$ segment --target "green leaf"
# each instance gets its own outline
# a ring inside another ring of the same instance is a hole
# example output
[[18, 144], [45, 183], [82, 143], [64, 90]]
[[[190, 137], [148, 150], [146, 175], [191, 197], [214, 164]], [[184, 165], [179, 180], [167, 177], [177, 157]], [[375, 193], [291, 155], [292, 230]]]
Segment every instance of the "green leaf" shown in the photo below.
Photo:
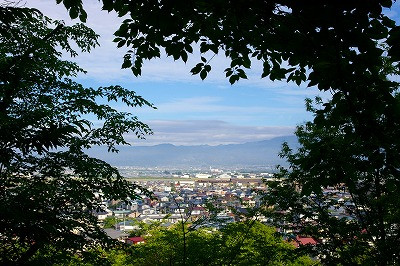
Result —
[[132, 66], [132, 64], [131, 60], [124, 60], [123, 64], [122, 65], [123, 70], [124, 69], [128, 68]]
[[182, 51], [181, 53], [181, 57], [184, 62], [186, 63], [188, 59], [188, 56], [186, 52]]
[[232, 85], [239, 80], [239, 76], [235, 74], [233, 75], [231, 75], [229, 79], [230, 84]]
[[122, 40], [118, 42], [117, 47], [119, 48], [125, 45], [126, 41], [127, 40]]
[[239, 69], [237, 71], [239, 77], [243, 79], [247, 79], [247, 76], [244, 71], [245, 70]]
[[111, 11], [113, 10], [113, 0], [102, 0], [103, 4], [103, 5], [102, 9], [110, 12]]
[[209, 50], [208, 46], [209, 47], [207, 43], [205, 42], [201, 42], [200, 45], [200, 53], [205, 53]]
[[79, 17], [80, 21], [85, 23], [87, 20], [87, 14], [85, 10], [81, 9], [80, 12], [80, 13]]
[[204, 69], [200, 72], [200, 76], [203, 81], [207, 76], [207, 74], [208, 72]]
[[69, 10], [69, 17], [70, 15], [71, 19], [74, 19], [78, 17], [79, 13], [79, 12], [78, 8], [74, 7], [71, 7]]
[[392, 1], [390, 0], [381, 0], [380, 2], [382, 6], [386, 8], [390, 8], [392, 5]]
[[191, 71], [192, 75], [196, 75], [197, 74], [203, 69], [204, 63], [198, 63], [196, 66], [191, 69]]

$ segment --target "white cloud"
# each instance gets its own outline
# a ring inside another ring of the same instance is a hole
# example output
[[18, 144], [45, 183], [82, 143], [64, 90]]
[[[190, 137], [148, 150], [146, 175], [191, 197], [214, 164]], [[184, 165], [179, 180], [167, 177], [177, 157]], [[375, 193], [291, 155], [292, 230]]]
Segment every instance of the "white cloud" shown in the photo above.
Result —
[[161, 112], [166, 113], [170, 113], [197, 112], [203, 114], [216, 114], [222, 115], [225, 113], [233, 114], [237, 114], [235, 117], [242, 115], [266, 115], [274, 113], [286, 113], [286, 114], [299, 112], [300, 111], [304, 111], [304, 108], [299, 108], [283, 106], [279, 107], [257, 106], [243, 106], [227, 105], [223, 105], [223, 99], [219, 99], [218, 97], [197, 97], [193, 98], [189, 98], [177, 99], [175, 101], [159, 104], [157, 107]]
[[[263, 103], [257, 105], [252, 103], [232, 104], [222, 98], [209, 96], [197, 97], [186, 97], [177, 95], [173, 100], [170, 96], [156, 104], [158, 111], [146, 108], [135, 110], [141, 120], [147, 120], [155, 134], [148, 137], [146, 141], [140, 142], [141, 146], [160, 143], [171, 143], [179, 145], [196, 144], [208, 144], [213, 145], [231, 143], [239, 143], [267, 139], [274, 137], [293, 134], [294, 126], [289, 127], [267, 126], [240, 126], [236, 124], [255, 124], [266, 123], [270, 125], [283, 124], [293, 125], [302, 122], [304, 114], [303, 102], [304, 96], [312, 97], [319, 90], [299, 88], [296, 85], [278, 81], [273, 82], [268, 79], [261, 79], [261, 63], [254, 60], [252, 69], [248, 71], [249, 80], [241, 80], [237, 85], [249, 91], [253, 88], [269, 90], [271, 96]], [[191, 56], [187, 64], [167, 58], [165, 54], [160, 58], [145, 62], [141, 77], [135, 78], [129, 70], [121, 70], [122, 58], [127, 48], [116, 49], [116, 44], [112, 42], [114, 32], [119, 26], [122, 19], [112, 12], [101, 11], [101, 4], [97, 1], [84, 1], [85, 9], [88, 13], [87, 25], [95, 30], [101, 37], [99, 41], [101, 45], [88, 54], [82, 54], [75, 59], [80, 66], [88, 71], [87, 75], [78, 77], [80, 80], [97, 81], [103, 83], [120, 83], [181, 82], [188, 86], [202, 82], [198, 76], [192, 76], [189, 71], [200, 59], [198, 51]], [[225, 56], [221, 54], [213, 58], [212, 62], [213, 70], [203, 83], [212, 85], [219, 88], [231, 88], [223, 70], [230, 65]], [[34, 6], [51, 18], [65, 20], [68, 25], [79, 21], [71, 21], [64, 6], [55, 4], [55, 0], [27, 0], [27, 6]], [[281, 102], [280, 106], [268, 104], [267, 100]], [[136, 142], [135, 136], [127, 135], [129, 141]], [[256, 91], [252, 97], [259, 97]], [[301, 102], [300, 105], [288, 104]]]
[[[232, 103], [221, 97], [213, 97], [206, 96], [200, 97], [177, 98], [165, 101], [160, 103], [156, 103], [157, 109], [140, 108], [133, 111], [141, 120], [157, 120], [161, 119], [170, 120], [219, 120], [234, 124], [249, 125], [295, 125], [311, 119], [311, 114], [306, 112], [304, 106], [304, 100], [299, 98], [284, 97], [280, 97], [280, 103], [273, 105], [266, 104], [262, 101], [258, 103], [247, 102], [243, 105], [242, 103]], [[132, 111], [126, 107], [123, 111]]]
[[245, 107], [221, 105], [223, 99], [216, 97], [192, 97], [190, 98], [184, 98], [176, 99], [170, 102], [160, 104], [156, 107], [164, 113], [173, 112], [173, 113], [190, 112], [212, 113], [219, 112], [256, 113], [264, 112], [272, 108], [259, 107], [257, 106]]
[[152, 145], [166, 143], [170, 143], [176, 145], [199, 145], [206, 144], [210, 145], [229, 144], [235, 144], [248, 142], [259, 141], [281, 136], [286, 136], [294, 134], [295, 127], [273, 126], [240, 126], [216, 120], [185, 120], [181, 121], [177, 120], [155, 120], [147, 122], [154, 132], [154, 135], [148, 136], [144, 141], [135, 139], [137, 138], [131, 134], [126, 137], [128, 141], [136, 145]]
[[[84, 7], [88, 14], [87, 25], [92, 28], [101, 36], [99, 40], [100, 46], [95, 49], [89, 54], [82, 54], [74, 59], [82, 68], [88, 71], [88, 73], [79, 77], [82, 80], [95, 80], [101, 82], [113, 83], [118, 82], [133, 82], [138, 83], [149, 82], [184, 82], [188, 84], [201, 82], [200, 76], [191, 76], [190, 69], [200, 61], [200, 54], [196, 48], [186, 64], [181, 61], [175, 61], [163, 53], [160, 58], [153, 59], [149, 61], [145, 61], [142, 71], [142, 76], [137, 78], [127, 69], [122, 70], [121, 67], [123, 56], [128, 49], [124, 47], [117, 49], [116, 44], [112, 42], [114, 38], [113, 34], [118, 28], [123, 18], [119, 18], [114, 12], [101, 11], [101, 4], [97, 1], [84, 1]], [[273, 82], [268, 79], [261, 79], [262, 67], [261, 61], [253, 60], [251, 69], [247, 71], [249, 79], [239, 81], [238, 85], [243, 86], [263, 88], [270, 90], [278, 90], [287, 95], [315, 95], [317, 90], [303, 89], [298, 88], [295, 84], [282, 81], [277, 81]], [[28, 0], [26, 6], [35, 7], [42, 11], [46, 15], [55, 19], [65, 20], [67, 24], [78, 23], [78, 20], [71, 21], [65, 8], [62, 4], [56, 5], [55, 0]], [[211, 60], [211, 64], [213, 68], [211, 72], [204, 83], [211, 83], [221, 87], [230, 87], [229, 81], [225, 76], [224, 70], [230, 63], [221, 52]], [[207, 55], [206, 58], [211, 58], [211, 55]]]

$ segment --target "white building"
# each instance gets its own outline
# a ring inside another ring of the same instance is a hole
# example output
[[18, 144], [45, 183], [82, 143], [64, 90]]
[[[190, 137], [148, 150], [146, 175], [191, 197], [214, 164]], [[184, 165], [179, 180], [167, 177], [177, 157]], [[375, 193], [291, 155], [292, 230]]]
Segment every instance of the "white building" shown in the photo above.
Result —
[[202, 179], [206, 179], [211, 177], [211, 175], [209, 174], [203, 173], [199, 173], [194, 176], [197, 178]]

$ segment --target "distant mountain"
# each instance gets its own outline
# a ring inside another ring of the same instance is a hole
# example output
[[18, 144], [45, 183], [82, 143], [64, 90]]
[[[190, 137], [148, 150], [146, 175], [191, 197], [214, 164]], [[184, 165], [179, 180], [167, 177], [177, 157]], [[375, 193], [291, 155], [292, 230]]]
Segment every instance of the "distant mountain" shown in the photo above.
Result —
[[285, 136], [257, 142], [250, 142], [242, 144], [233, 144], [213, 146], [206, 145], [186, 146], [177, 146], [170, 144], [163, 144], [152, 146], [127, 146], [119, 147], [119, 153], [107, 153], [106, 149], [100, 147], [96, 147], [87, 152], [92, 156], [104, 160], [115, 166], [159, 167], [206, 167], [210, 166], [217, 167], [235, 167], [258, 166], [272, 166], [278, 164], [285, 164], [285, 161], [279, 158], [278, 154], [284, 141], [288, 142], [291, 147], [297, 147], [298, 144], [296, 136]]

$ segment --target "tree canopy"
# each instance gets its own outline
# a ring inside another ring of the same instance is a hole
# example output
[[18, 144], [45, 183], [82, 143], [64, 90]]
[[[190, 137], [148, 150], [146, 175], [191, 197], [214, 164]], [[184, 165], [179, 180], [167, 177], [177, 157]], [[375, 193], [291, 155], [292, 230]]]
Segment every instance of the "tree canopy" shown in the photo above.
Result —
[[[262, 77], [304, 83], [332, 93], [332, 99], [309, 109], [315, 113], [314, 121], [298, 128], [297, 134], [302, 146], [298, 151], [291, 151], [288, 146], [282, 151], [290, 164], [290, 169], [283, 169], [279, 176], [285, 179], [284, 183], [272, 185], [267, 203], [287, 214], [290, 223], [297, 222], [300, 231], [316, 236], [327, 235], [330, 240], [317, 246], [322, 248], [321, 256], [326, 262], [391, 264], [398, 261], [399, 233], [398, 193], [400, 188], [399, 177], [399, 118], [398, 83], [390, 79], [393, 70], [398, 71], [400, 58], [400, 27], [382, 12], [393, 5], [391, 0], [354, 1], [319, 0], [287, 1], [255, 1], [193, 0], [186, 1], [150, 0], [144, 1], [102, 0], [103, 8], [126, 18], [114, 35], [118, 47], [126, 46], [130, 49], [123, 59], [122, 67], [131, 69], [134, 75], [140, 75], [143, 62], [160, 56], [162, 51], [177, 60], [186, 61], [197, 49], [201, 55], [198, 63], [190, 70], [204, 80], [212, 69], [212, 56], [222, 51], [231, 63], [224, 71], [231, 84], [246, 76], [246, 69], [252, 68], [252, 59], [263, 62]], [[16, 65], [22, 68], [37, 59], [32, 69], [37, 72], [52, 67], [45, 65], [52, 62], [63, 70], [50, 73], [51, 82], [34, 75], [34, 84], [53, 84], [60, 81], [60, 76], [76, 73], [77, 66], [55, 60], [43, 60], [44, 56], [54, 55], [54, 48], [34, 57], [39, 51], [29, 48], [32, 41], [56, 40], [58, 30], [66, 28], [56, 25], [49, 37], [40, 27], [40, 38], [33, 38], [26, 43], [8, 27], [21, 20], [17, 13], [2, 17], [2, 34], [6, 49], [1, 58], [3, 62], [16, 61], [24, 64], [2, 63], [2, 87], [21, 88], [17, 93], [9, 89], [2, 96], [2, 115], [6, 113], [0, 134], [13, 133], [4, 137], [4, 159], [10, 174], [2, 174], [9, 184], [4, 193], [7, 202], [15, 202], [15, 189], [29, 187], [34, 181], [21, 186], [15, 186], [14, 176], [22, 185], [29, 178], [45, 183], [58, 181], [52, 176], [67, 176], [63, 168], [74, 169], [75, 175], [92, 178], [94, 174], [78, 163], [84, 159], [100, 167], [95, 170], [105, 174], [105, 184], [123, 184], [121, 177], [98, 161], [85, 157], [80, 148], [96, 144], [107, 144], [112, 150], [115, 143], [123, 143], [122, 133], [130, 129], [149, 129], [134, 119], [126, 126], [125, 115], [95, 103], [95, 97], [104, 97], [111, 101], [121, 96], [128, 105], [148, 105], [145, 101], [119, 87], [107, 87], [100, 90], [85, 90], [71, 81], [63, 81], [72, 88], [73, 99], [79, 99], [79, 104], [68, 98], [70, 90], [61, 92], [55, 102], [35, 94], [42, 88], [18, 83], [25, 72], [17, 71]], [[328, 187], [343, 187], [351, 192], [355, 220], [349, 222], [330, 216], [331, 198], [325, 196], [323, 189]], [[71, 17], [86, 21], [86, 15], [81, 0], [55, 0], [65, 5]], [[76, 113], [93, 113], [105, 122], [101, 130], [92, 129]], [[66, 108], [47, 120], [43, 113], [50, 104], [52, 108]], [[78, 45], [85, 50], [93, 46], [93, 37], [90, 42], [77, 38]], [[49, 153], [48, 149], [56, 146], [69, 148], [67, 152]], [[35, 110], [35, 120], [29, 120], [23, 107]], [[57, 43], [68, 52], [72, 49], [63, 38]], [[42, 125], [51, 130], [56, 129], [51, 135], [59, 138], [46, 137]], [[29, 18], [26, 31], [36, 28]], [[33, 97], [31, 101], [21, 101], [25, 93]], [[28, 202], [36, 197], [31, 195], [20, 202]], [[40, 242], [28, 238], [26, 245]], [[65, 188], [74, 186], [65, 186], [63, 178], [58, 187]], [[27, 45], [26, 49], [18, 50], [19, 43]], [[369, 250], [375, 255], [363, 259]], [[57, 171], [42, 165], [55, 165]], [[39, 178], [41, 173], [46, 173], [47, 179]], [[72, 120], [62, 115], [66, 113], [72, 115]], [[121, 130], [113, 130], [112, 125], [118, 125]], [[76, 183], [82, 179], [68, 179]], [[43, 157], [32, 157], [36, 152]], [[62, 206], [75, 206], [64, 202]], [[68, 37], [75, 37], [73, 30]], [[37, 121], [31, 125], [25, 121]], [[9, 223], [5, 229], [15, 224]]]
[[[159, 57], [162, 51], [176, 60], [186, 61], [196, 49], [200, 54], [200, 62], [190, 70], [204, 79], [211, 70], [213, 56], [222, 51], [231, 63], [224, 71], [232, 84], [242, 78], [246, 78], [246, 69], [251, 68], [253, 59], [263, 62], [263, 76], [275, 80], [286, 80], [318, 87], [321, 91], [330, 91], [333, 97], [325, 102], [319, 101], [316, 107], [309, 107], [315, 114], [314, 122], [299, 127], [297, 134], [302, 147], [296, 152], [285, 146], [282, 154], [290, 162], [290, 169], [282, 169], [278, 176], [284, 179], [284, 183], [272, 185], [266, 202], [287, 215], [286, 219], [301, 232], [328, 240], [318, 245], [321, 257], [327, 262], [360, 263], [391, 264], [398, 260], [399, 234], [398, 195], [400, 187], [399, 178], [399, 137], [400, 105], [397, 92], [399, 86], [389, 76], [398, 73], [400, 57], [400, 28], [394, 21], [384, 14], [383, 10], [392, 6], [393, 2], [387, 0], [365, 1], [202, 1], [148, 1], [132, 2], [121, 0], [109, 1], [103, 0], [103, 9], [117, 12], [119, 16], [127, 17], [115, 33], [117, 46], [125, 46], [132, 49], [124, 56], [123, 67], [132, 69], [133, 74], [140, 75], [144, 60]], [[350, 192], [354, 220], [337, 219], [331, 215], [332, 207], [341, 207], [332, 201], [333, 195], [324, 195], [324, 190], [329, 187], [342, 188]], [[80, 16], [84, 19], [84, 11], [80, 1], [58, 0], [66, 5], [72, 17]], [[374, 255], [366, 256], [370, 252]]]
[[138, 193], [147, 193], [143, 189], [125, 180], [116, 169], [105, 162], [85, 155], [85, 150], [94, 145], [106, 145], [110, 151], [116, 151], [116, 145], [128, 144], [122, 135], [128, 132], [134, 132], [140, 139], [151, 132], [147, 125], [139, 121], [137, 117], [128, 112], [121, 112], [111, 107], [107, 102], [120, 101], [132, 108], [152, 105], [134, 92], [119, 86], [111, 86], [96, 88], [87, 88], [72, 80], [77, 74], [84, 71], [76, 63], [61, 59], [64, 52], [76, 57], [77, 52], [90, 52], [97, 44], [97, 35], [89, 28], [82, 24], [67, 26], [59, 21], [54, 21], [42, 15], [39, 10], [9, 6], [0, 6], [0, 200], [0, 251], [2, 264], [22, 264], [30, 262], [38, 253], [59, 254], [49, 257], [46, 263], [54, 263], [77, 252], [83, 253], [92, 246], [113, 244], [99, 226], [97, 219], [92, 212], [103, 209], [102, 200], [107, 199], [117, 199], [126, 200], [138, 197]]
[[[374, 76], [379, 70], [379, 58], [384, 51], [377, 43], [388, 43], [390, 47], [388, 53], [397, 63], [400, 59], [399, 48], [400, 29], [395, 22], [383, 14], [382, 9], [392, 7], [392, 0], [360, 1], [280, 1], [227, 1], [223, 0], [213, 1], [196, 0], [184, 1], [143, 1], [135, 2], [120, 0], [102, 0], [104, 10], [115, 11], [118, 15], [127, 17], [115, 33], [115, 41], [118, 47], [124, 46], [131, 48], [124, 58], [123, 68], [131, 68], [134, 75], [140, 75], [143, 60], [159, 57], [162, 50], [177, 60], [186, 61], [196, 49], [202, 54], [201, 62], [192, 69], [192, 74], [199, 74], [203, 80], [211, 69], [213, 55], [222, 52], [230, 59], [231, 64], [225, 71], [231, 83], [246, 77], [245, 70], [251, 67], [252, 59], [261, 60], [263, 64], [263, 76], [275, 80], [285, 79], [299, 84], [304, 81], [308, 81], [309, 85], [317, 85], [321, 90], [337, 89], [342, 90], [343, 86], [351, 87], [358, 77]], [[57, 0], [57, 4], [63, 2], [72, 18], [87, 19], [81, 0]]]
[[295, 252], [295, 248], [293, 244], [282, 240], [282, 238], [275, 234], [275, 229], [255, 221], [249, 221], [241, 223], [233, 223], [220, 230], [213, 230], [209, 228], [202, 228], [188, 232], [186, 242], [186, 248], [187, 252], [183, 254], [183, 232], [179, 224], [169, 228], [158, 226], [152, 228], [146, 232], [145, 239], [145, 243], [137, 244], [126, 250], [114, 250], [107, 254], [111, 262], [120, 265], [316, 265], [319, 263], [314, 261], [309, 257]]
[[[399, 259], [400, 250], [399, 245], [400, 237], [398, 229], [400, 219], [398, 207], [400, 203], [398, 196], [400, 189], [399, 168], [400, 104], [399, 94], [395, 93], [393, 98], [385, 99], [379, 92], [367, 87], [365, 90], [367, 97], [375, 97], [369, 104], [375, 104], [386, 111], [379, 112], [356, 108], [364, 103], [341, 100], [333, 104], [333, 100], [323, 105], [332, 105], [332, 111], [323, 113], [309, 101], [309, 110], [314, 112], [316, 120], [322, 119], [323, 122], [313, 123], [309, 122], [298, 127], [296, 134], [302, 146], [296, 151], [285, 145], [281, 155], [286, 158], [290, 165], [288, 169], [282, 168], [277, 176], [281, 182], [271, 182], [269, 190], [264, 195], [266, 204], [275, 207], [279, 212], [275, 213], [276, 221], [286, 221], [286, 228], [301, 234], [311, 235], [317, 239], [323, 240], [314, 251], [327, 263], [389, 265], [395, 264]], [[342, 116], [344, 114], [358, 111], [358, 115]], [[342, 115], [338, 116], [337, 108], [342, 108]], [[344, 215], [334, 214], [339, 208]], [[322, 104], [321, 100], [317, 98], [317, 104]]]

